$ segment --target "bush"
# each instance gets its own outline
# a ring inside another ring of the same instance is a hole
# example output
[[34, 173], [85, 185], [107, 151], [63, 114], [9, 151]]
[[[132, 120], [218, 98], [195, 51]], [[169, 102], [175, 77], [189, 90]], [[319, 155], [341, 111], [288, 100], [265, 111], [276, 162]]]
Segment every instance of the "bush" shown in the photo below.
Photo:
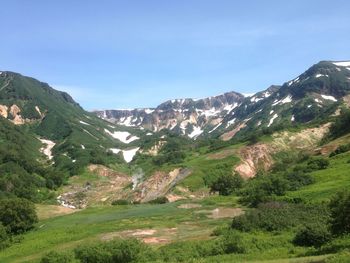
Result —
[[245, 253], [246, 251], [245, 242], [243, 242], [242, 236], [238, 232], [230, 231], [223, 236], [221, 243], [224, 253], [228, 254], [235, 253]]
[[168, 199], [167, 198], [163, 196], [164, 197], [159, 197], [153, 200], [149, 201], [150, 204], [164, 204], [168, 202]]
[[81, 246], [75, 249], [75, 257], [82, 262], [87, 263], [119, 263], [136, 262], [141, 261], [145, 256], [147, 250], [147, 246], [134, 238], [129, 240], [116, 240], [104, 243], [101, 243], [90, 245]]
[[54, 251], [51, 251], [42, 258], [40, 262], [43, 263], [69, 263], [73, 261], [73, 259], [72, 255], [62, 254], [58, 253]]
[[350, 192], [348, 191], [342, 191], [344, 192], [340, 192], [333, 197], [329, 205], [331, 213], [331, 229], [333, 234], [338, 235], [348, 233], [350, 233]]
[[6, 247], [8, 243], [8, 237], [9, 239], [7, 232], [6, 233], [6, 229], [0, 222], [0, 250]]
[[241, 188], [242, 188], [244, 181], [240, 175], [236, 174], [234, 176], [230, 175], [224, 175], [219, 177], [211, 186], [211, 191], [214, 192], [218, 191], [220, 195], [222, 195], [226, 196], [236, 192]]
[[113, 202], [110, 204], [115, 205], [127, 205], [131, 203], [127, 200], [122, 199], [118, 199], [118, 200], [111, 201]]
[[272, 174], [268, 176], [260, 176], [249, 180], [246, 186], [242, 191], [242, 196], [241, 201], [255, 207], [260, 203], [269, 201], [273, 195], [277, 196], [281, 196], [285, 194], [285, 193], [289, 188], [289, 181], [279, 175]]
[[233, 219], [231, 226], [234, 229], [247, 232], [252, 230], [279, 231], [291, 228], [291, 227], [300, 226], [305, 224], [318, 223], [322, 225], [327, 223], [329, 219], [329, 212], [327, 206], [323, 205], [316, 205], [292, 204], [277, 202], [262, 203], [256, 209], [248, 211], [244, 214]]
[[327, 242], [331, 239], [331, 235], [330, 232], [325, 224], [313, 224], [305, 226], [298, 231], [293, 241], [294, 245], [305, 246], [310, 246], [319, 247]]
[[32, 228], [38, 220], [36, 213], [34, 204], [26, 199], [14, 198], [12, 199], [4, 199], [0, 200], [0, 222], [7, 228], [7, 232], [16, 234], [24, 232]]
[[326, 169], [329, 165], [329, 160], [328, 160], [324, 158], [317, 158], [310, 160], [307, 164], [307, 169], [308, 167], [309, 171], [319, 170]]

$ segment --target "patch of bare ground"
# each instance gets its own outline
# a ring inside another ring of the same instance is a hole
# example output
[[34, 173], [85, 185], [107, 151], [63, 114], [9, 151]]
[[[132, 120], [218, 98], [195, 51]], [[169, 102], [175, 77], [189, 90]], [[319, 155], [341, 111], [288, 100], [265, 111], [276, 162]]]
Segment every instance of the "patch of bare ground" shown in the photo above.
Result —
[[[66, 187], [65, 188], [63, 193], [59, 197], [59, 201], [63, 206], [68, 204], [77, 208], [85, 208], [86, 206], [106, 202], [110, 202], [114, 200], [120, 199], [124, 199], [129, 193], [125, 189], [128, 185], [132, 184], [131, 177], [127, 175], [113, 170], [102, 165], [89, 165], [88, 170], [98, 176], [98, 179], [93, 181], [94, 182], [87, 181], [76, 183], [74, 183]], [[75, 179], [73, 176], [71, 179]]]
[[151, 244], [168, 243], [170, 242], [173, 237], [174, 236], [175, 236], [177, 232], [177, 228], [163, 228], [161, 229], [142, 229], [128, 230], [116, 232], [106, 233], [100, 236], [100, 239], [104, 241], [108, 241], [113, 239], [116, 238], [128, 238], [133, 237], [143, 241], [143, 242]]
[[244, 122], [235, 127], [234, 129], [221, 135], [220, 137], [223, 141], [227, 141], [234, 137], [236, 134], [237, 133], [242, 129], [246, 127], [246, 121], [244, 121]]
[[243, 214], [245, 212], [240, 208], [231, 208], [223, 207], [219, 207], [212, 210], [199, 210], [194, 213], [203, 214], [207, 214], [207, 217], [212, 219], [231, 218], [239, 216]]
[[37, 205], [36, 206], [37, 213], [39, 220], [41, 220], [51, 218], [59, 216], [73, 213], [80, 210], [72, 209], [70, 208], [57, 205], [43, 205], [39, 204]]
[[178, 208], [183, 209], [192, 209], [202, 207], [202, 205], [194, 203], [188, 203], [186, 204], [182, 204], [178, 206]]
[[167, 194], [165, 197], [167, 198], [168, 202], [177, 202], [175, 201], [186, 199], [184, 196], [182, 196], [174, 194]]

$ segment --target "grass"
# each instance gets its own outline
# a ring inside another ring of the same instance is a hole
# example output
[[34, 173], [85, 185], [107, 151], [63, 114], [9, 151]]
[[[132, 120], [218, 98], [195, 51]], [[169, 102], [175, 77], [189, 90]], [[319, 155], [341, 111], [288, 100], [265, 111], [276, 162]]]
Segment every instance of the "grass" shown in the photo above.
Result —
[[[176, 207], [184, 201], [176, 203], [171, 203], [160, 205], [148, 205], [148, 204], [129, 206], [99, 207], [89, 208], [72, 214], [59, 216], [53, 212], [49, 212], [52, 207], [38, 206], [39, 214], [41, 218], [35, 230], [31, 231], [24, 235], [21, 241], [2, 251], [0, 255], [0, 262], [35, 262], [45, 254], [52, 250], [62, 251], [72, 249], [79, 244], [96, 240], [100, 240], [103, 235], [108, 233], [136, 229], [159, 229], [160, 236], [168, 228], [178, 227], [177, 235], [171, 236], [172, 240], [205, 239], [209, 238], [212, 231], [215, 227], [225, 225], [231, 220], [229, 219], [223, 219], [217, 220], [209, 219], [206, 215], [194, 212], [195, 209], [181, 209]], [[210, 209], [214, 207], [213, 205], [205, 205], [203, 201], [203, 207], [197, 209]], [[226, 201], [222, 199], [221, 204], [227, 204], [234, 200], [230, 197]], [[47, 218], [51, 216], [57, 216], [52, 218]]]
[[341, 190], [350, 188], [350, 152], [346, 153], [340, 154], [328, 159], [330, 160], [330, 164], [328, 168], [323, 170], [319, 170], [312, 173], [312, 175], [315, 179], [315, 183], [308, 186], [304, 187], [297, 191], [287, 193], [287, 197], [296, 198], [301, 198], [304, 200], [309, 200], [313, 202], [318, 202], [327, 201], [337, 192]]

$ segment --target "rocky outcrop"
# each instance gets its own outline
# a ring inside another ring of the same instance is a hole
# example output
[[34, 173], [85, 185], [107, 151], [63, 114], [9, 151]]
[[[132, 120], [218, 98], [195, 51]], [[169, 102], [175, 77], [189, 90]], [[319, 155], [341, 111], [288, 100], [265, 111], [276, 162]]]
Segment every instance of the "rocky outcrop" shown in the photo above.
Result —
[[185, 178], [191, 174], [191, 170], [184, 168], [177, 168], [172, 171], [168, 172], [163, 172], [159, 171], [155, 172], [152, 176], [138, 186], [134, 195], [134, 199], [141, 202], [147, 202], [166, 195], [177, 183]]

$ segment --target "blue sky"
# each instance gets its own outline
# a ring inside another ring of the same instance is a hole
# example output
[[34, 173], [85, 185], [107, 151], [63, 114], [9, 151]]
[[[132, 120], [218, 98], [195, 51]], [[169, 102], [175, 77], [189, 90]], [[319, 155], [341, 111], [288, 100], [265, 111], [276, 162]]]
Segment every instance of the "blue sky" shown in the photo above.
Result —
[[10, 70], [34, 77], [59, 89], [67, 91], [86, 109], [153, 107], [168, 99], [188, 97], [196, 98], [214, 95], [233, 90], [244, 93], [252, 93], [266, 88], [272, 84], [280, 84], [293, 78], [320, 60], [350, 60], [350, 0], [307, 0], [280, 1], [274, 0], [256, 1], [212, 0], [185, 0], [167, 1], [163, 0], [79, 1], [0, 0], [0, 70]]

